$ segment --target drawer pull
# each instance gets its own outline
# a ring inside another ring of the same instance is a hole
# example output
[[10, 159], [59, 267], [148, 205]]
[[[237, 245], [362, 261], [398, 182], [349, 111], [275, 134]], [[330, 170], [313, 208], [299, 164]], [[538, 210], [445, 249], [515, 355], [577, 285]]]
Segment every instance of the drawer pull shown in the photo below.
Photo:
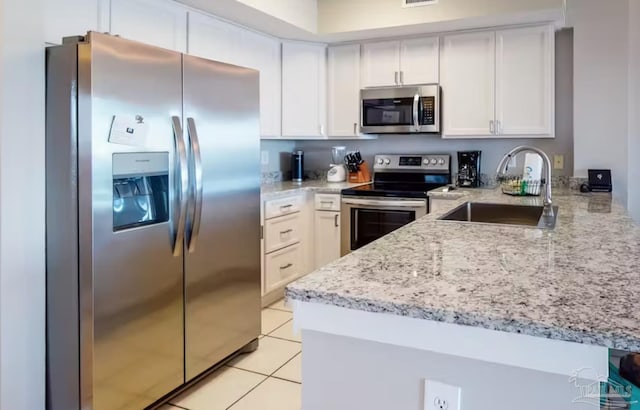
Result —
[[287, 263], [289, 264], [280, 267], [280, 270], [284, 270], [292, 267], [294, 265], [291, 263]]
[[321, 204], [328, 204], [332, 205], [333, 203], [333, 201], [320, 201]]
[[280, 235], [283, 235], [288, 234], [294, 231], [291, 229], [287, 229], [289, 230], [282, 231], [281, 230]]
[[290, 204], [288, 205], [284, 205], [280, 206], [280, 210], [284, 211], [285, 210], [289, 209], [293, 207], [294, 206]]

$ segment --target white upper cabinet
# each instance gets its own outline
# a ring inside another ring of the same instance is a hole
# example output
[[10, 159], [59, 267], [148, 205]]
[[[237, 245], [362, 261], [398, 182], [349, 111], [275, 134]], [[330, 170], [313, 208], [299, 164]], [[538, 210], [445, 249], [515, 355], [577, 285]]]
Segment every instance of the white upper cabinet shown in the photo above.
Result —
[[44, 22], [45, 38], [45, 42], [53, 44], [61, 44], [64, 37], [80, 35], [84, 35], [89, 31], [108, 31], [108, 26], [102, 27], [99, 19], [101, 11], [99, 3], [104, 3], [106, 0], [99, 2], [99, 0], [48, 0], [43, 2], [45, 18]]
[[194, 12], [189, 12], [188, 45], [188, 53], [195, 56], [237, 65], [243, 56], [241, 48], [242, 44], [241, 36], [242, 28], [222, 21], [209, 16]]
[[294, 42], [284, 42], [282, 46], [282, 135], [286, 137], [326, 137], [326, 45]]
[[360, 45], [348, 45], [329, 47], [328, 52], [328, 102], [327, 106], [328, 112], [328, 136], [333, 137], [349, 137], [358, 136], [359, 132], [360, 112]]
[[111, 0], [111, 11], [110, 32], [125, 38], [181, 52], [186, 52], [187, 38], [187, 11], [176, 3], [166, 0]]
[[443, 128], [443, 136], [490, 136], [494, 130], [495, 98], [495, 32], [479, 32], [447, 36], [443, 38], [443, 47], [441, 57], [441, 79], [443, 106], [442, 110]]
[[516, 137], [531, 138], [540, 137], [545, 138], [554, 137], [555, 100], [554, 69], [554, 30], [552, 26], [546, 25], [445, 36], [441, 52], [441, 81], [443, 97], [443, 137], [477, 137], [512, 138]]
[[410, 39], [401, 41], [400, 54], [400, 83], [404, 85], [426, 84], [439, 83], [439, 37], [428, 37], [423, 38]]
[[389, 41], [373, 43], [367, 43], [363, 45], [363, 59], [362, 63], [363, 87], [372, 87], [421, 84], [438, 83], [439, 77], [439, 41], [437, 37], [426, 37], [397, 41]]
[[245, 54], [241, 65], [243, 65], [260, 71], [260, 112], [261, 136], [266, 137], [277, 137], [281, 135], [282, 92], [281, 85], [281, 44], [280, 40], [270, 37], [258, 34], [248, 30], [243, 30], [242, 37], [244, 44], [243, 50]]
[[400, 45], [399, 41], [386, 41], [388, 42], [367, 43], [362, 45], [362, 87], [393, 86], [399, 84], [399, 77]]
[[260, 34], [202, 14], [190, 12], [189, 19], [188, 42], [189, 46], [188, 53], [197, 56], [236, 65], [252, 68], [260, 71], [260, 111], [261, 137], [278, 137], [281, 133], [281, 49], [280, 40]]
[[509, 29], [496, 32], [496, 134], [507, 136], [525, 136], [529, 135], [554, 136], [554, 32], [551, 26], [537, 27]]

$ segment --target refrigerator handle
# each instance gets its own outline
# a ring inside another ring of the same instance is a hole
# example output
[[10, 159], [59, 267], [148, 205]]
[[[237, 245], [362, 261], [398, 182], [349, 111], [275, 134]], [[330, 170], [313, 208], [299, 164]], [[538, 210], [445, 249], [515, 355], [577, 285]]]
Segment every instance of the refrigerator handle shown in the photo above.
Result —
[[203, 173], [201, 151], [197, 130], [194, 119], [190, 117], [187, 120], [188, 134], [193, 153], [195, 176], [195, 205], [194, 220], [192, 226], [192, 231], [189, 238], [188, 245], [188, 250], [191, 254], [195, 251], [201, 223], [203, 200]]
[[179, 200], [177, 222], [174, 230], [175, 234], [173, 246], [173, 256], [180, 256], [184, 240], [188, 194], [188, 176], [187, 157], [185, 143], [183, 137], [183, 132], [179, 116], [173, 116], [172, 119], [173, 130], [177, 155], [179, 171], [178, 186], [178, 190]]

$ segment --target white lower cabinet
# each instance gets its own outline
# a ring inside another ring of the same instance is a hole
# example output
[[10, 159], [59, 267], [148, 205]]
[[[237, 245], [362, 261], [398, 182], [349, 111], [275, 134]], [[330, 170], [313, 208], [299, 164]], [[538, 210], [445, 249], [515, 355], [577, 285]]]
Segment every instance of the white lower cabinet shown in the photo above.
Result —
[[299, 243], [271, 253], [265, 256], [265, 293], [268, 293], [281, 287], [298, 277], [304, 273], [304, 265], [302, 261], [302, 248]]
[[324, 194], [319, 193], [315, 195], [314, 235], [315, 261], [314, 269], [317, 269], [339, 258], [341, 249], [340, 242], [341, 238], [340, 229], [341, 231], [340, 211], [341, 199], [340, 195], [334, 194]]
[[315, 268], [317, 269], [340, 258], [340, 212], [319, 211], [315, 211], [315, 222], [314, 226], [315, 242]]
[[284, 289], [287, 284], [312, 270], [314, 266], [313, 259], [313, 203], [308, 193], [297, 193], [297, 194], [265, 201], [262, 208], [263, 221], [262, 260], [262, 305], [266, 306], [282, 298]]

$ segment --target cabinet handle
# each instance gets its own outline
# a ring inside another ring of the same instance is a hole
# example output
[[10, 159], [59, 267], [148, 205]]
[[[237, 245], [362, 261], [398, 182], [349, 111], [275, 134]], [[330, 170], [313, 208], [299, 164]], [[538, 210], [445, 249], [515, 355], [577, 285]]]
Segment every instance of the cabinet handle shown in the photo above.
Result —
[[333, 201], [320, 201], [320, 204], [329, 204], [331, 206], [333, 203]]
[[280, 267], [280, 270], [284, 270], [289, 268], [293, 266], [293, 264], [291, 263], [287, 263], [289, 264]]
[[289, 230], [282, 231], [281, 230], [280, 235], [288, 234], [294, 231], [291, 229], [287, 229]]
[[353, 131], [354, 135], [357, 135], [358, 131], [357, 133], [357, 123], [354, 123], [353, 126]]
[[335, 227], [339, 227], [338, 221], [339, 215], [337, 214], [335, 215], [334, 216], [334, 223]]
[[403, 71], [400, 71], [400, 83], [403, 84], [404, 84], [404, 78]]
[[290, 205], [286, 205], [280, 206], [280, 210], [283, 211], [289, 209], [293, 207], [293, 205], [289, 204]]
[[496, 134], [502, 134], [502, 125], [500, 120], [497, 120], [496, 123]]
[[494, 123], [494, 121], [492, 120], [490, 120], [489, 125], [489, 129], [491, 134], [495, 134]]
[[322, 124], [321, 125], [320, 123], [319, 128], [320, 135], [324, 135], [324, 128]]
[[394, 72], [394, 76], [395, 84], [398, 85], [398, 72], [396, 72], [398, 71]]

